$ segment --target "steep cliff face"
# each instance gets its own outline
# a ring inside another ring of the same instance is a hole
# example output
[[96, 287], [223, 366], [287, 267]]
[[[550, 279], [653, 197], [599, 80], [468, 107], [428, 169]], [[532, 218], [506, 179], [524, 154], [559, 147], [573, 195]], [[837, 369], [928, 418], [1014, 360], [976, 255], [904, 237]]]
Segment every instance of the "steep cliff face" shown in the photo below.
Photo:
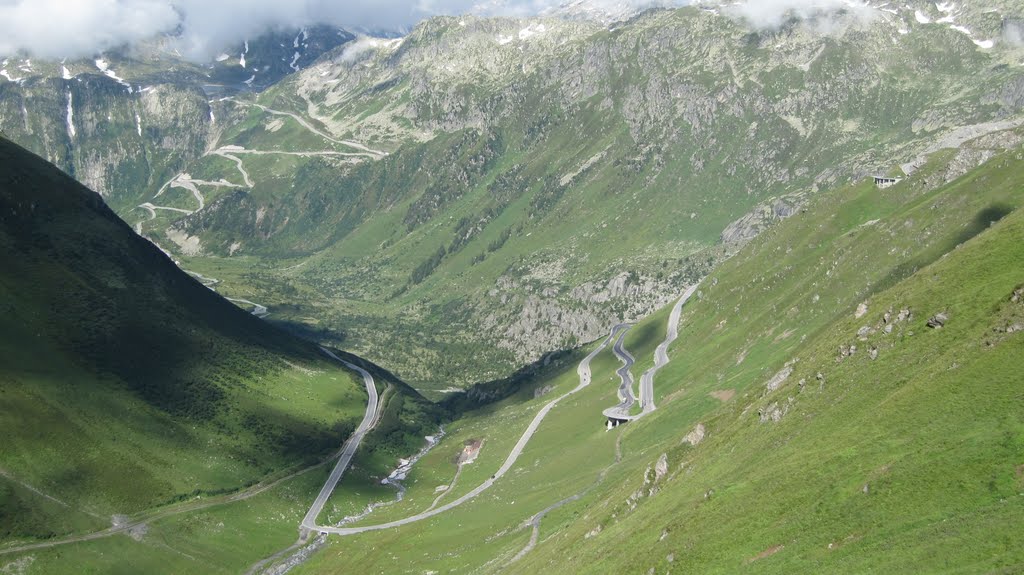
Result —
[[4, 59], [0, 84], [0, 128], [6, 136], [33, 150], [105, 197], [110, 204], [124, 214], [146, 200], [158, 188], [193, 163], [215, 144], [222, 126], [217, 123], [217, 115], [230, 113], [217, 100], [222, 97], [262, 89], [314, 63], [321, 55], [353, 39], [352, 34], [326, 25], [272, 32], [243, 44], [205, 64], [185, 60], [174, 51], [173, 38], [158, 38], [147, 44], [72, 62], [50, 62], [21, 58]]
[[213, 130], [212, 110], [199, 87], [169, 83], [140, 86], [126, 86], [97, 72], [83, 72], [71, 78], [37, 77], [14, 83], [0, 83], [0, 131], [31, 149], [104, 196], [113, 207], [121, 209], [141, 203], [147, 190], [200, 156], [207, 146]]

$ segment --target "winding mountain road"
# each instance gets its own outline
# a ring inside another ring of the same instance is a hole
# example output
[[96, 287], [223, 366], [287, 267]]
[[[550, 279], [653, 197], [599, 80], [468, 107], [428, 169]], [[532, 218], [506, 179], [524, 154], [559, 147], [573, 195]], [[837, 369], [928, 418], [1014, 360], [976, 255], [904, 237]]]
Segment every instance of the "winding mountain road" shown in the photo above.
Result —
[[[267, 483], [261, 483], [235, 493], [207, 498], [143, 514], [125, 522], [100, 531], [37, 543], [21, 545], [0, 549], [0, 556], [10, 554], [51, 548], [64, 545], [101, 539], [123, 533], [127, 533], [139, 527], [165, 518], [246, 500], [266, 492], [284, 483], [321, 467], [340, 456], [330, 478], [340, 478], [362, 438], [354, 433], [343, 445], [340, 450], [324, 460]], [[378, 399], [372, 376], [361, 368], [341, 359], [327, 349], [320, 348], [326, 355], [363, 375], [370, 395], [366, 415], [357, 433], [368, 423], [372, 427], [378, 414]]]
[[672, 309], [668, 323], [666, 339], [655, 349], [655, 365], [649, 369], [641, 376], [640, 387], [640, 398], [642, 414], [650, 413], [656, 409], [654, 401], [654, 388], [653, 383], [655, 374], [670, 361], [667, 352], [668, 346], [678, 338], [678, 329], [682, 307], [696, 291], [700, 284], [699, 282], [685, 291]]
[[241, 159], [233, 154], [244, 150], [237, 146], [226, 146], [208, 153], [208, 155], [214, 155], [219, 156], [235, 163], [238, 170], [242, 176], [246, 187], [253, 188], [255, 184], [246, 170]]
[[364, 436], [373, 425], [377, 417], [379, 399], [374, 380], [371, 374], [364, 369], [341, 359], [331, 351], [321, 347], [320, 349], [328, 356], [362, 375], [369, 396], [364, 418], [348, 440], [343, 445], [338, 461], [311, 507], [302, 521], [301, 529], [311, 531], [322, 531], [323, 528], [316, 526], [316, 520], [328, 499], [350, 463]]
[[288, 117], [292, 119], [308, 131], [328, 141], [363, 151], [370, 157], [377, 159], [387, 156], [387, 152], [373, 149], [354, 141], [338, 139], [314, 127], [310, 122], [298, 115], [293, 113], [272, 109], [261, 104], [240, 101], [232, 98], [226, 99], [238, 105], [256, 107], [268, 114]]
[[[361, 152], [320, 151], [294, 151], [272, 150], [254, 150], [234, 147], [229, 151], [233, 154], [264, 155], [278, 155], [302, 157], [308, 158], [313, 157], [367, 157], [376, 158], [372, 154]], [[224, 155], [219, 153], [215, 155]]]
[[[364, 369], [344, 360], [325, 348], [319, 348], [329, 357], [362, 375], [368, 394], [368, 401], [363, 420], [339, 451], [337, 463], [301, 523], [302, 541], [311, 533], [350, 535], [402, 526], [435, 516], [457, 507], [483, 493], [512, 468], [544, 419], [559, 402], [589, 386], [592, 382], [591, 361], [615, 339], [613, 350], [624, 366], [617, 371], [621, 379], [619, 392], [624, 404], [633, 398], [631, 368], [635, 360], [624, 347], [623, 340], [631, 324], [617, 324], [604, 341], [581, 361], [577, 369], [579, 385], [543, 406], [535, 416], [499, 469], [491, 477], [469, 492], [449, 503], [402, 519], [380, 524], [357, 527], [337, 527], [316, 525], [316, 520], [349, 465], [366, 433], [372, 428], [379, 417], [379, 398], [373, 377]], [[295, 477], [319, 467], [322, 463], [301, 470], [268, 484], [259, 485], [232, 495], [161, 511], [99, 532], [47, 542], [0, 549], [0, 555], [54, 547], [59, 545], [94, 540], [125, 532], [151, 521], [178, 514], [251, 498]], [[669, 362], [667, 348], [678, 336], [678, 326], [683, 306], [697, 290], [699, 283], [686, 290], [671, 311], [665, 340], [655, 349], [655, 365], [642, 375], [640, 389], [643, 415], [656, 409], [653, 399], [653, 378], [657, 371]], [[535, 532], [528, 547], [515, 557], [517, 559], [535, 546], [540, 521], [546, 513], [581, 497], [590, 489], [553, 504], [530, 519]], [[157, 207], [147, 203], [148, 210]], [[606, 469], [598, 480], [603, 479]]]
[[151, 219], [155, 218], [156, 214], [155, 210], [164, 210], [178, 212], [187, 215], [191, 215], [194, 211], [179, 208], [160, 206], [153, 205], [153, 204], [148, 202], [137, 206], [140, 208], [145, 210], [151, 214]]
[[239, 303], [252, 306], [253, 308], [251, 314], [259, 318], [263, 318], [269, 315], [269, 311], [267, 307], [249, 300], [226, 297], [223, 298], [234, 303]]
[[573, 389], [546, 404], [536, 415], [522, 435], [502, 465], [491, 477], [469, 492], [453, 501], [428, 511], [397, 520], [381, 524], [358, 527], [346, 527], [316, 526], [309, 522], [309, 514], [303, 522], [303, 527], [317, 532], [341, 535], [350, 535], [402, 526], [435, 516], [457, 507], [474, 498], [488, 489], [511, 469], [542, 422], [553, 408], [562, 400], [589, 386], [592, 380], [590, 364], [594, 357], [604, 350], [622, 328], [626, 327], [623, 323], [614, 327], [609, 335], [603, 342], [581, 361], [577, 369], [580, 383]]
[[622, 329], [613, 347], [613, 351], [623, 364], [616, 372], [620, 379], [620, 385], [618, 389], [618, 394], [620, 401], [618, 405], [604, 410], [603, 415], [609, 418], [623, 420], [628, 419], [633, 406], [637, 402], [633, 389], [634, 381], [631, 369], [635, 362], [635, 358], [624, 348], [624, 339], [631, 326], [627, 325], [626, 329]]

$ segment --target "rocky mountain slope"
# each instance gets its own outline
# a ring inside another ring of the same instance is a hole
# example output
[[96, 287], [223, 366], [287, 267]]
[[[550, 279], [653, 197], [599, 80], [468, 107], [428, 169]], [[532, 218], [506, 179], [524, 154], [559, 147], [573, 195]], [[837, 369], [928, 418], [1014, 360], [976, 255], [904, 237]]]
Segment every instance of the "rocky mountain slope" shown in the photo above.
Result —
[[272, 32], [236, 47], [206, 63], [189, 62], [176, 53], [173, 37], [157, 38], [151, 42], [76, 61], [47, 62], [25, 57], [9, 57], [0, 62], [0, 130], [8, 137], [28, 147], [106, 198], [111, 205], [124, 213], [149, 196], [148, 191], [185, 169], [216, 141], [218, 131], [216, 98], [262, 89], [313, 63], [319, 56], [353, 39], [352, 34], [323, 25], [291, 31]]
[[[133, 235], [102, 201], [16, 146], [0, 141], [0, 292], [7, 312], [0, 319], [0, 425], [8, 441], [0, 459], [0, 572], [274, 572], [283, 565], [295, 573], [740, 572], [1017, 572], [1024, 569], [1021, 369], [1024, 356], [1024, 59], [1013, 2], [968, 6], [911, 1], [789, 14], [779, 20], [715, 3], [606, 19], [436, 18], [401, 39], [357, 39], [260, 92], [200, 96], [195, 109], [216, 119], [193, 129], [202, 148], [133, 191], [104, 196], [146, 240]], [[338, 440], [364, 401], [355, 380], [269, 323], [366, 353], [438, 395], [472, 381], [494, 379], [444, 403], [458, 416], [439, 429], [440, 413], [379, 367], [383, 416], [319, 515], [323, 524], [359, 528], [407, 518], [477, 495], [436, 515], [397, 527], [295, 542], [297, 528], [329, 472], [323, 466], [292, 476]], [[603, 337], [623, 319], [637, 320], [621, 340], [639, 377], [662, 351], [671, 361], [653, 377], [654, 411], [610, 430], [604, 411], [620, 401], [619, 357]], [[24, 542], [97, 530], [138, 510], [146, 521], [128, 535], [13, 551]], [[264, 323], [230, 306], [176, 268], [151, 243], [223, 294], [270, 308]], [[663, 344], [672, 301], [695, 283], [673, 342]], [[216, 507], [188, 508], [262, 478], [265, 484], [242, 501], [224, 497]], [[188, 510], [173, 516], [145, 516], [153, 506]], [[900, 180], [879, 187], [872, 174]]]
[[922, 154], [1019, 123], [1024, 95], [1013, 5], [993, 4], [990, 10], [921, 3], [799, 15], [766, 26], [726, 7], [707, 5], [676, 10], [654, 10], [621, 22], [578, 19], [433, 18], [402, 39], [357, 39], [259, 94], [212, 101], [216, 126], [188, 132], [190, 151], [156, 175], [146, 175], [149, 197], [113, 205], [142, 232], [194, 269], [224, 280], [224, 288], [270, 306], [277, 321], [377, 358], [425, 389], [441, 389], [504, 376], [519, 365], [596, 337], [613, 321], [638, 318], [660, 306], [773, 220], [790, 215], [815, 191], [870, 174], [913, 170]]
[[[1020, 270], [1024, 232], [1024, 158], [1020, 130], [968, 143], [970, 150], [994, 152], [981, 167], [961, 171], [960, 152], [940, 151], [901, 184], [880, 191], [870, 180], [820, 192], [797, 214], [760, 235], [706, 278], [683, 310], [678, 339], [667, 349], [671, 361], [655, 378], [656, 411], [606, 432], [601, 410], [615, 404], [620, 362], [607, 350], [595, 358], [593, 384], [551, 410], [517, 463], [490, 491], [443, 516], [394, 529], [337, 538], [295, 573], [336, 572], [349, 565], [400, 572], [520, 573], [549, 572], [732, 573], [911, 571], [915, 572], [1016, 572], [1024, 563], [1018, 531], [1024, 450], [1019, 420], [1024, 283]], [[579, 385], [575, 361], [555, 362], [504, 402], [470, 414], [451, 427], [452, 439], [410, 476], [404, 502], [356, 524], [370, 525], [425, 509], [457, 472], [456, 493], [464, 493], [496, 470], [526, 424], [549, 400]], [[633, 326], [624, 345], [639, 360], [632, 373], [646, 369], [665, 333], [667, 308]], [[450, 462], [467, 437], [483, 442], [478, 467], [458, 468]]]

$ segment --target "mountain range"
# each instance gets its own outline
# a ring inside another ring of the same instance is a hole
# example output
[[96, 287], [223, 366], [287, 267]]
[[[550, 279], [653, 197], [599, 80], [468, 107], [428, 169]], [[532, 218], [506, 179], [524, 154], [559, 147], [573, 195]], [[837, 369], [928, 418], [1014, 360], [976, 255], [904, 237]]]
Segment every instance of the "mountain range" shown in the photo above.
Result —
[[[1014, 2], [910, 2], [826, 3], [792, 11], [703, 2], [679, 8], [574, 1], [530, 18], [480, 16], [501, 6], [426, 19], [404, 34], [378, 38], [322, 25], [267, 33], [202, 63], [180, 57], [167, 37], [71, 62], [9, 57], [0, 69], [0, 223], [3, 227], [2, 425], [10, 446], [0, 451], [0, 571], [291, 572], [1016, 572], [1024, 563], [1018, 534], [1024, 450], [1019, 379], [1024, 313], [1021, 194], [1024, 177], [1024, 14]], [[339, 482], [326, 464], [355, 453]]]

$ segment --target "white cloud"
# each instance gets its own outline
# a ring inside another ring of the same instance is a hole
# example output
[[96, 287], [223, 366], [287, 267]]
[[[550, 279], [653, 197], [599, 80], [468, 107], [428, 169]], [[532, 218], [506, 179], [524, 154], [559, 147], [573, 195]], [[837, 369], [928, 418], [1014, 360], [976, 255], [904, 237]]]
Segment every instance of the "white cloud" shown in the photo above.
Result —
[[[635, 9], [656, 6], [677, 6], [688, 4], [692, 0], [0, 0], [0, 56], [8, 56], [23, 50], [33, 56], [50, 59], [87, 57], [102, 51], [169, 32], [179, 31], [181, 52], [197, 59], [210, 59], [224, 49], [273, 28], [290, 28], [317, 23], [330, 24], [357, 30], [396, 31], [405, 30], [424, 18], [435, 15], [473, 13], [485, 15], [526, 16], [542, 14], [564, 6], [571, 13], [583, 9], [621, 16]], [[745, 4], [734, 6], [733, 11], [756, 26], [778, 26], [788, 14], [807, 15], [843, 7], [856, 10], [856, 0], [750, 0]]]
[[172, 29], [180, 18], [169, 3], [156, 0], [93, 0], [88, 2], [76, 0], [0, 0], [0, 54], [9, 55], [23, 49], [38, 57], [59, 58], [67, 55], [86, 56], [103, 49], [149, 37], [163, 30]]
[[730, 6], [726, 12], [742, 19], [755, 28], [767, 29], [780, 27], [788, 18], [811, 19], [825, 17], [825, 21], [818, 24], [827, 27], [829, 18], [840, 12], [845, 12], [864, 21], [870, 20], [878, 16], [878, 12], [865, 2], [857, 0], [750, 0], [746, 2]]
[[469, 0], [450, 0], [442, 2], [427, 0], [0, 0], [0, 55], [11, 55], [21, 50], [42, 58], [74, 58], [90, 56], [98, 52], [180, 29], [181, 51], [197, 58], [210, 58], [218, 51], [273, 28], [289, 28], [317, 23], [378, 30], [399, 30], [414, 24], [424, 17], [454, 9], [463, 12], [473, 5]]

